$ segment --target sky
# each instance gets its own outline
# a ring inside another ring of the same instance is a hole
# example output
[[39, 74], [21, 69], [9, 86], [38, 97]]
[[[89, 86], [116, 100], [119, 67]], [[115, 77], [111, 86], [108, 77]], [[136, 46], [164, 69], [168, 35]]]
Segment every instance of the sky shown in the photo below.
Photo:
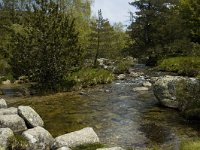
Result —
[[125, 25], [129, 24], [130, 22], [129, 13], [130, 11], [133, 12], [135, 11], [133, 7], [129, 5], [129, 1], [130, 2], [134, 0], [95, 0], [95, 1], [92, 7], [92, 11], [94, 16], [97, 16], [99, 8], [100, 10], [101, 8], [102, 12], [103, 18], [108, 19], [113, 24], [115, 22], [121, 22]]

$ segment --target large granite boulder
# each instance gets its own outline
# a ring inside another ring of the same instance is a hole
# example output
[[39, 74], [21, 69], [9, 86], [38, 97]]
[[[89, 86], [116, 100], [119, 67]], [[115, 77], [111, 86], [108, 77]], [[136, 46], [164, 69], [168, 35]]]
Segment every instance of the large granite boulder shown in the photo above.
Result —
[[179, 109], [183, 115], [188, 119], [200, 118], [200, 80], [196, 78], [192, 78], [177, 76], [163, 76], [165, 77], [160, 77], [154, 82], [153, 87], [154, 93], [156, 97], [162, 105], [167, 107]]
[[19, 132], [23, 131], [27, 129], [26, 125], [23, 119], [17, 115], [0, 115], [0, 128], [9, 128], [11, 129], [15, 132]]
[[38, 127], [33, 128], [23, 132], [22, 135], [24, 138], [28, 140], [29, 146], [27, 149], [28, 150], [50, 150], [50, 148], [54, 140], [52, 136], [48, 131], [43, 128], [38, 126]]
[[7, 108], [7, 104], [5, 100], [4, 99], [0, 99], [0, 109], [5, 108]]
[[63, 147], [67, 147], [71, 148], [76, 147], [82, 145], [88, 144], [92, 144], [99, 143], [99, 139], [97, 135], [92, 128], [88, 127], [86, 128], [85, 128], [81, 130], [70, 133], [60, 136], [56, 138], [55, 139], [53, 146], [53, 149], [55, 149]]
[[120, 147], [113, 147], [111, 148], [100, 148], [95, 150], [126, 150]]
[[186, 78], [179, 76], [163, 76], [165, 77], [160, 77], [154, 82], [153, 87], [154, 94], [160, 103], [161, 105], [172, 108], [178, 108], [179, 104], [177, 99], [176, 96], [176, 88], [178, 83], [183, 80], [186, 80]]
[[6, 149], [8, 145], [7, 146], [8, 142], [8, 139], [12, 137], [13, 135], [14, 137], [14, 135], [13, 131], [9, 128], [0, 128], [0, 150], [2, 148]]
[[10, 108], [6, 108], [0, 109], [0, 115], [15, 115], [16, 114], [17, 116], [18, 112], [17, 108], [11, 107]]
[[29, 106], [19, 106], [18, 108], [18, 112], [19, 116], [21, 116], [25, 121], [28, 126], [28, 127], [33, 128], [33, 127], [42, 126], [40, 127], [44, 126], [44, 123], [42, 119], [36, 111], [35, 113], [35, 110]]

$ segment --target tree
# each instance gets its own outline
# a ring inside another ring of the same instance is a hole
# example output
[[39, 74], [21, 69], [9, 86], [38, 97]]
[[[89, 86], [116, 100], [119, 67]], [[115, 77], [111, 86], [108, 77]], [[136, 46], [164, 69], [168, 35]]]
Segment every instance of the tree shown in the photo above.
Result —
[[96, 37], [95, 36], [95, 35], [93, 35], [94, 38], [96, 38], [96, 47], [96, 52], [94, 60], [94, 66], [97, 66], [97, 61], [100, 51], [100, 46], [101, 38], [102, 38], [100, 34], [101, 34], [103, 27], [103, 22], [104, 20], [103, 19], [101, 10], [99, 10], [98, 13], [98, 19], [96, 20], [97, 22], [92, 25], [96, 25], [95, 26], [94, 30], [97, 32], [93, 34], [97, 34], [96, 35]]
[[180, 10], [180, 17], [182, 18], [183, 22], [183, 26], [187, 29], [189, 29], [189, 37], [190, 37], [192, 42], [195, 42], [200, 44], [200, 28], [199, 30], [200, 22], [200, 16], [199, 18], [200, 10], [200, 1], [198, 0], [181, 0], [180, 3], [179, 12]]
[[11, 63], [13, 71], [16, 76], [27, 75], [33, 80], [37, 82], [40, 87], [45, 90], [55, 90], [59, 89], [62, 84], [64, 80], [65, 75], [76, 67], [80, 66], [82, 55], [81, 49], [78, 40], [78, 34], [76, 30], [75, 31], [74, 20], [72, 22], [67, 15], [59, 11], [58, 5], [51, 1], [50, 2], [46, 1], [41, 2], [36, 0], [37, 4], [33, 6], [33, 11], [29, 11], [29, 16], [28, 14], [27, 20], [21, 27], [23, 28], [23, 32], [14, 32], [12, 41], [11, 45], [12, 49], [12, 54]]
[[[139, 57], [156, 57], [154, 58], [160, 57], [165, 53], [163, 47], [165, 47], [165, 44], [169, 43], [174, 41], [177, 37], [172, 34], [177, 33], [181, 30], [179, 29], [176, 31], [177, 28], [173, 27], [172, 24], [176, 24], [177, 22], [176, 23], [171, 21], [170, 18], [173, 18], [173, 21], [175, 21], [173, 17], [173, 15], [175, 15], [174, 7], [178, 4], [178, 1], [168, 0], [140, 0], [130, 3], [132, 6], [136, 7], [138, 11], [136, 13], [135, 19], [132, 23], [129, 28], [131, 29], [129, 33], [132, 39], [133, 39], [133, 43], [131, 46], [132, 51], [133, 49], [134, 56]], [[170, 31], [170, 34], [166, 33]], [[169, 27], [171, 28], [167, 28], [167, 26]]]

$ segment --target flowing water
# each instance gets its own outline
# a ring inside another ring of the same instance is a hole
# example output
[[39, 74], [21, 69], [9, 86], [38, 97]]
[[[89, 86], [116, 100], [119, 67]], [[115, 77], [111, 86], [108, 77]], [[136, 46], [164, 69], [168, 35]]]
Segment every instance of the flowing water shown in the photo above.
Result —
[[151, 148], [156, 145], [165, 149], [178, 149], [181, 140], [185, 140], [192, 139], [200, 136], [199, 124], [193, 124], [183, 119], [176, 110], [169, 109], [160, 107], [151, 90], [134, 92], [133, 88], [141, 85], [145, 80], [144, 76], [136, 78], [128, 78], [122, 81], [115, 81], [111, 84], [98, 87], [86, 90], [79, 95], [77, 94], [58, 94], [54, 96], [23, 98], [18, 98], [14, 100], [12, 98], [8, 98], [10, 101], [9, 106], [30, 105], [35, 108], [45, 121], [46, 128], [55, 136], [83, 128], [83, 127], [90, 126], [94, 128], [100, 138], [101, 142], [109, 146], [120, 146], [124, 148], [129, 148], [140, 149]]

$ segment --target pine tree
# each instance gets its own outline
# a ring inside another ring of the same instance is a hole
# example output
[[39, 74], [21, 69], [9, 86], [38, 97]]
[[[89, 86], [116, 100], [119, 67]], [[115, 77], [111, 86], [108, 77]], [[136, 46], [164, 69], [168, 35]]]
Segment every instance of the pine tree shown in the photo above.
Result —
[[78, 40], [78, 34], [75, 29], [74, 22], [65, 14], [59, 11], [58, 5], [53, 2], [43, 1], [36, 1], [37, 3], [33, 6], [34, 10], [29, 12], [27, 19], [27, 21], [23, 24], [24, 34], [14, 33], [12, 43], [12, 48], [13, 56], [11, 60], [11, 64], [14, 72], [16, 76], [27, 75], [34, 81], [36, 81], [41, 88], [47, 90], [55, 90], [59, 89], [64, 80], [65, 75], [74, 68], [79, 66], [81, 62], [82, 55]]

